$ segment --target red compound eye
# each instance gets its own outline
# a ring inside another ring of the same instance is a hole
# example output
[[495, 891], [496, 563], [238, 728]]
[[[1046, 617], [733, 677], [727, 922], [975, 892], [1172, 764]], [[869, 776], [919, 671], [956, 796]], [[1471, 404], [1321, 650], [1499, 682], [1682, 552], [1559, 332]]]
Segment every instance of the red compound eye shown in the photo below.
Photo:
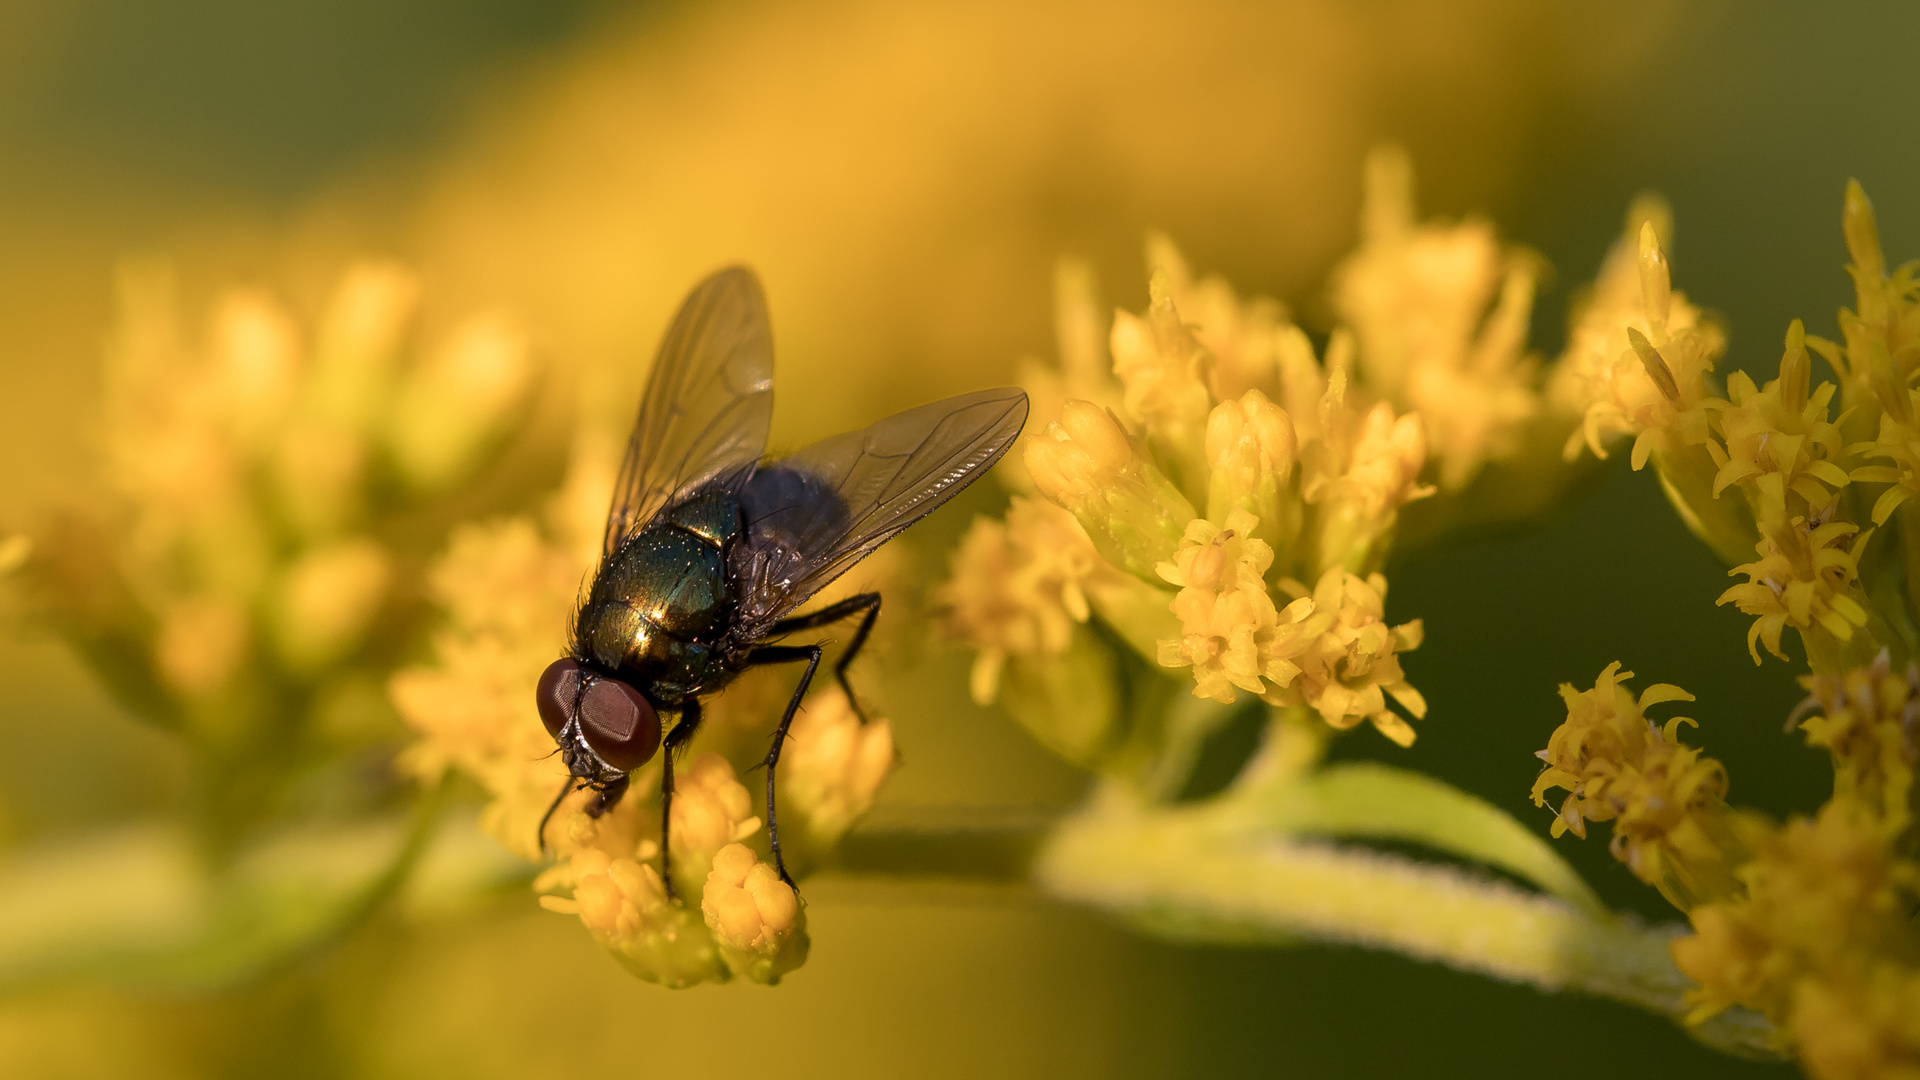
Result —
[[597, 677], [588, 686], [580, 702], [578, 715], [582, 734], [589, 746], [608, 764], [624, 772], [630, 772], [645, 764], [657, 752], [661, 738], [661, 727], [656, 711], [643, 695], [622, 681]]
[[581, 692], [580, 684], [588, 674], [580, 664], [571, 659], [560, 659], [549, 665], [539, 680], [536, 691], [536, 704], [545, 728], [556, 738], [572, 717]]

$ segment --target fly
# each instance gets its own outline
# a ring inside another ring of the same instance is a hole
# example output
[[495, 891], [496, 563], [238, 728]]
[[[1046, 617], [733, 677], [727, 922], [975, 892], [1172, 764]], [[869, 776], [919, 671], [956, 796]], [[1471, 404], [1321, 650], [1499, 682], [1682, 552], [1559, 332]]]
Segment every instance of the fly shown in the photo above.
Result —
[[[580, 786], [597, 792], [586, 812], [598, 818], [619, 803], [636, 771], [663, 747], [661, 875], [671, 893], [669, 833], [674, 761], [701, 725], [701, 702], [751, 667], [805, 664], [764, 758], [769, 839], [777, 872], [792, 885], [782, 859], [775, 806], [776, 769], [785, 735], [822, 660], [822, 645], [784, 645], [787, 635], [859, 620], [833, 672], [862, 723], [866, 720], [846, 676], [872, 629], [882, 604], [878, 592], [865, 592], [805, 615], [791, 613], [867, 555], [965, 488], [1003, 456], [1023, 428], [1029, 404], [1019, 389], [986, 390], [915, 408], [770, 461], [763, 458], [772, 408], [772, 349], [766, 303], [754, 273], [732, 266], [704, 279], [685, 300], [661, 343], [614, 488], [599, 567], [573, 621], [567, 654], [544, 670], [536, 691], [538, 710], [570, 775], [540, 823], [540, 843], [559, 803]], [[674, 718], [663, 739], [662, 713]]]

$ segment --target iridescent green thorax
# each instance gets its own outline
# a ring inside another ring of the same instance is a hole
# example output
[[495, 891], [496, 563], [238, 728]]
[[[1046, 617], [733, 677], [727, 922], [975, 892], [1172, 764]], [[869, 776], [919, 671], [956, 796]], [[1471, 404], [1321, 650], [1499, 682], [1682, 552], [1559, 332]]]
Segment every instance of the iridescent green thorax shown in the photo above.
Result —
[[729, 676], [719, 654], [738, 599], [727, 573], [728, 552], [744, 531], [739, 503], [729, 491], [715, 490], [696, 496], [667, 512], [604, 559], [576, 621], [576, 646], [581, 658], [636, 687], [643, 687], [661, 704], [674, 705], [696, 694], [717, 688]]

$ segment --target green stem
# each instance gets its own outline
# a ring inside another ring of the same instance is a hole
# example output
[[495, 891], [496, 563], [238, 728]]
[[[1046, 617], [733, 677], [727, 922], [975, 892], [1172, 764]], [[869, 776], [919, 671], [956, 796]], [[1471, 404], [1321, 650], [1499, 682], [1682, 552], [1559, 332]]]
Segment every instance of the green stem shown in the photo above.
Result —
[[[1572, 990], [1607, 997], [1679, 1019], [1688, 1011], [1683, 997], [1691, 984], [1675, 967], [1667, 948], [1683, 927], [1644, 927], [1629, 918], [1599, 915], [1564, 901], [1449, 867], [1349, 847], [1303, 841], [1269, 833], [1227, 833], [1199, 826], [1191, 811], [1137, 812], [1103, 799], [1092, 810], [1061, 823], [1036, 857], [1035, 880], [1052, 894], [1119, 914], [1168, 937], [1241, 943], [1319, 941], [1385, 950], [1551, 991]], [[1731, 1010], [1691, 1030], [1698, 1039], [1731, 1053], [1772, 1055], [1766, 1023], [1751, 1013]]]

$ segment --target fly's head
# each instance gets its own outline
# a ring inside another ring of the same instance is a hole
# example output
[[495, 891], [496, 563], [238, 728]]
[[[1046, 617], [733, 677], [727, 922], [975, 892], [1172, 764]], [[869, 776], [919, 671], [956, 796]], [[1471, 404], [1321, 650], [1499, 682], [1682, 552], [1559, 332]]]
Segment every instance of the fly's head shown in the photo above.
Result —
[[661, 725], [656, 711], [645, 695], [623, 681], [604, 676], [568, 657], [551, 663], [538, 682], [535, 700], [544, 725], [557, 742], [563, 761], [571, 775], [592, 785], [606, 785], [641, 767], [657, 753], [661, 739]]

